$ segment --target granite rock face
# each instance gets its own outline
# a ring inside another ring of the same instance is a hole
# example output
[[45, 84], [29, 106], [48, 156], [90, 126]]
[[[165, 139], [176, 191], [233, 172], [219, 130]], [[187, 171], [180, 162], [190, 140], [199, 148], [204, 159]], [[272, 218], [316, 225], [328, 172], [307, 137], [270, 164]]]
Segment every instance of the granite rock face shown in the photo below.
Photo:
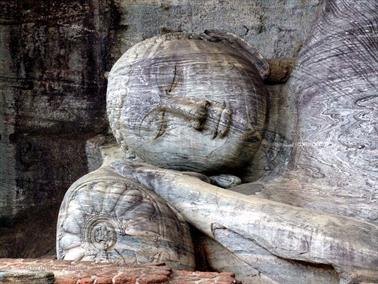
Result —
[[[0, 8], [0, 153], [0, 219], [5, 220], [12, 220], [14, 216], [28, 212], [32, 214], [34, 208], [58, 206], [66, 190], [73, 181], [87, 172], [87, 164], [85, 152], [85, 139], [106, 128], [106, 122], [104, 118], [106, 81], [103, 75], [106, 68], [110, 34], [113, 18], [110, 1], [0, 1]], [[55, 218], [45, 222], [51, 225], [55, 223]]]
[[161, 1], [157, 0], [123, 0], [118, 2], [120, 17], [119, 29], [116, 36], [117, 40], [112, 52], [116, 60], [130, 47], [143, 40], [161, 33], [178, 31], [199, 33], [211, 29], [223, 30], [237, 35], [256, 47], [265, 58], [295, 57], [298, 53], [316, 18], [321, 0], [286, 0], [282, 1], [264, 0], [250, 1], [246, 0], [236, 1], [220, 1], [186, 0], [182, 1], [174, 0]]
[[253, 184], [249, 184], [250, 188], [259, 188], [259, 196], [297, 206], [354, 218], [373, 223], [378, 225], [378, 204], [377, 191], [378, 177], [377, 164], [378, 160], [377, 127], [378, 114], [377, 99], [378, 80], [377, 75], [378, 65], [377, 52], [378, 42], [376, 34], [378, 29], [377, 18], [378, 5], [376, 1], [367, 1], [363, 3], [343, 0], [327, 1], [322, 14], [306, 44], [300, 53], [289, 83], [289, 94], [288, 103], [294, 116], [289, 123], [294, 127], [285, 133], [289, 142], [281, 148], [294, 149], [288, 162], [271, 174]]

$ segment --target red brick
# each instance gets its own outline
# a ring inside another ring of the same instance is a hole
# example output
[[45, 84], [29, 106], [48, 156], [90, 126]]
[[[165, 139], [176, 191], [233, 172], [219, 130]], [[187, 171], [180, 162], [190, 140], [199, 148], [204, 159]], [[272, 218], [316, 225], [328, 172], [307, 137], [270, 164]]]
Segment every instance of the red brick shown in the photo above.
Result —
[[0, 259], [0, 270], [5, 271], [11, 271], [15, 269], [19, 269], [38, 272], [42, 271], [54, 273], [55, 279], [55, 284], [92, 284], [96, 281], [97, 284], [133, 284], [137, 283], [146, 284], [168, 283], [177, 284], [229, 284], [236, 283], [235, 278], [233, 273], [199, 272], [173, 270], [167, 266], [150, 264], [137, 266], [128, 266], [122, 265], [87, 262], [78, 262], [62, 261], [47, 259]]
[[134, 276], [129, 276], [122, 274], [117, 276], [116, 276], [113, 278], [114, 284], [132, 284], [136, 283], [136, 277]]
[[112, 284], [112, 277], [113, 279], [112, 275], [108, 275], [110, 276], [102, 277], [97, 277], [96, 280], [96, 284]]
[[68, 278], [63, 278], [59, 279], [55, 279], [55, 280], [54, 284], [76, 284], [77, 280], [70, 279]]
[[77, 284], [94, 284], [95, 282], [95, 278], [89, 277], [85, 278], [83, 278], [78, 281]]
[[169, 279], [170, 278], [166, 275], [156, 274], [148, 274], [138, 281], [139, 283], [144, 284], [148, 284], [163, 283], [167, 282]]

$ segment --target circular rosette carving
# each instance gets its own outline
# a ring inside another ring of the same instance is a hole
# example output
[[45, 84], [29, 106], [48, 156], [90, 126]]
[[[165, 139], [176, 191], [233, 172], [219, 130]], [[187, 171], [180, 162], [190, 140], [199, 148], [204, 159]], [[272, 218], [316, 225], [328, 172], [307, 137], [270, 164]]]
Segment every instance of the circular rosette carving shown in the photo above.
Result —
[[84, 177], [74, 184], [67, 192], [61, 207], [58, 220], [57, 235], [57, 259], [124, 263], [129, 264], [154, 263], [166, 263], [173, 267], [188, 269], [194, 269], [193, 249], [189, 229], [184, 220], [158, 196], [139, 185], [114, 174], [104, 174], [103, 168]]
[[86, 234], [85, 238], [87, 242], [98, 248], [99, 250], [103, 250], [105, 251], [110, 249], [116, 244], [117, 240], [117, 235], [115, 227], [111, 219], [105, 218], [94, 218], [93, 222], [88, 222], [87, 227], [84, 231]]

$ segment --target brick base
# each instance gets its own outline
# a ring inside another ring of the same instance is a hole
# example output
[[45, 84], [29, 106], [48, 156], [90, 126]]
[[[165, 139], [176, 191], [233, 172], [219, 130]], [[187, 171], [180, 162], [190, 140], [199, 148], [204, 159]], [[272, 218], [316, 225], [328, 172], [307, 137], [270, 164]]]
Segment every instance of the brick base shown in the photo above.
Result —
[[88, 262], [78, 262], [62, 261], [47, 259], [0, 259], [0, 283], [14, 283], [43, 284], [47, 283], [62, 284], [132, 284], [136, 283], [145, 284], [152, 283], [195, 284], [226, 284], [237, 283], [234, 273], [197, 272], [173, 270], [164, 265], [154, 265], [124, 266], [113, 264], [99, 264]]

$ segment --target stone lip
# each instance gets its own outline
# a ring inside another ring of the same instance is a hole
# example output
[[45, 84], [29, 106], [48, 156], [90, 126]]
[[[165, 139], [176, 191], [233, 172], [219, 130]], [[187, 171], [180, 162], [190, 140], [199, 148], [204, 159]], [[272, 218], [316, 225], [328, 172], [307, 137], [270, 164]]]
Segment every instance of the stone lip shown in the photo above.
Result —
[[197, 283], [212, 284], [224, 284], [239, 283], [235, 278], [234, 273], [224, 272], [220, 273], [216, 272], [196, 272], [180, 270], [174, 270], [163, 264], [131, 265], [127, 266], [107, 263], [61, 261], [50, 259], [12, 259], [2, 258], [0, 261], [0, 283], [43, 283], [66, 284], [82, 284], [86, 283], [107, 284], [118, 283], [116, 284], [149, 283], [172, 283], [176, 284], [183, 283], [193, 284]]

